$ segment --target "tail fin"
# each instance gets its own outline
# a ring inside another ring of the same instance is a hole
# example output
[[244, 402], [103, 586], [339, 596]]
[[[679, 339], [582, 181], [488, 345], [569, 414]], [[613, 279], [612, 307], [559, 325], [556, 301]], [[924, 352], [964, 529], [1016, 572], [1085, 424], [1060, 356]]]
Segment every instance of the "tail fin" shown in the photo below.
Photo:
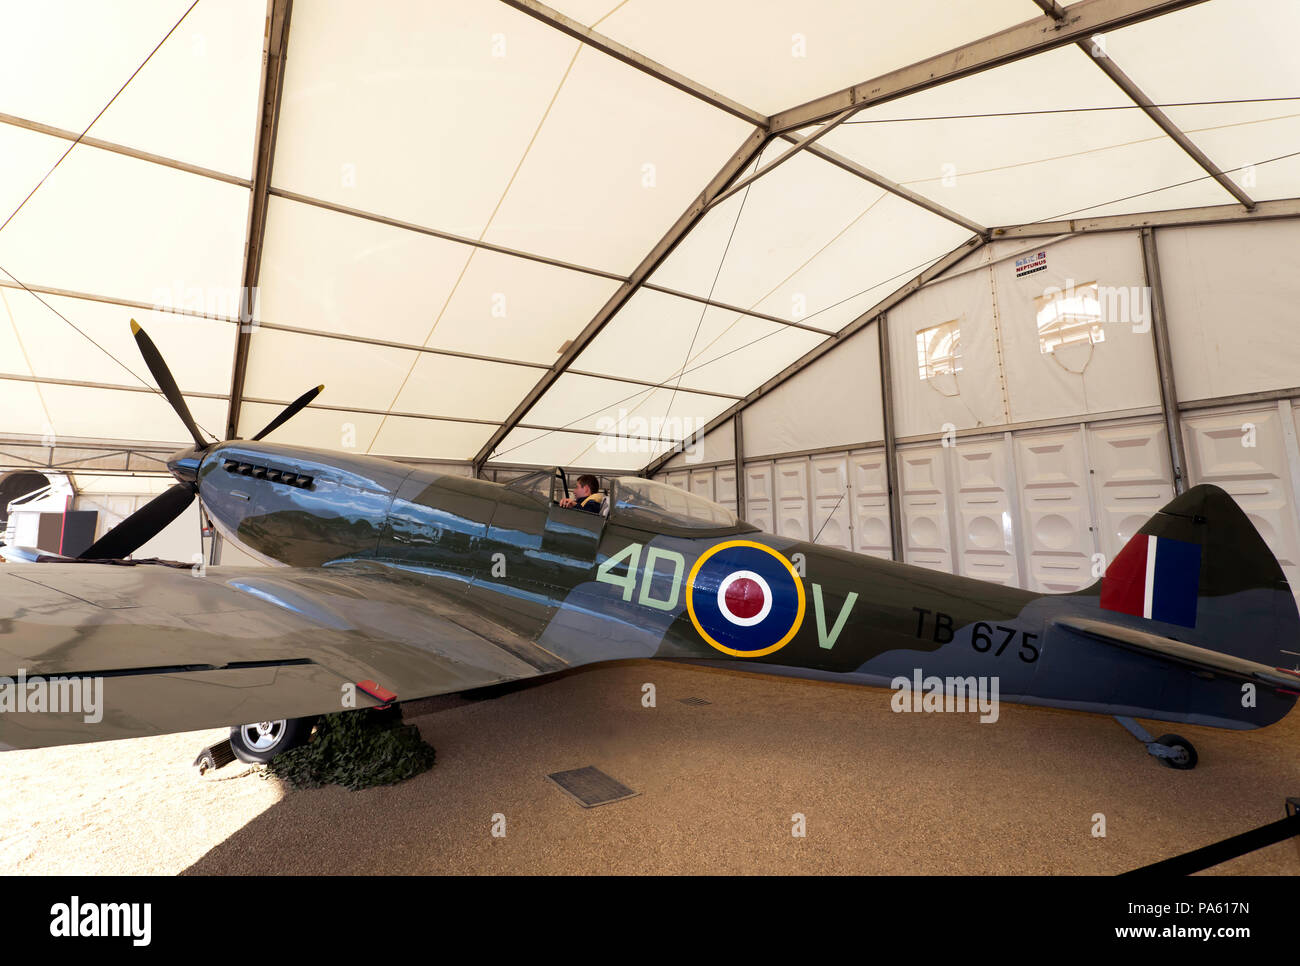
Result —
[[1300, 612], [1282, 568], [1245, 513], [1222, 488], [1203, 483], [1172, 500], [1140, 529], [1110, 564], [1100, 584], [1100, 608], [1145, 618], [1153, 622], [1152, 630], [1172, 638], [1276, 668], [1294, 668], [1300, 660]]

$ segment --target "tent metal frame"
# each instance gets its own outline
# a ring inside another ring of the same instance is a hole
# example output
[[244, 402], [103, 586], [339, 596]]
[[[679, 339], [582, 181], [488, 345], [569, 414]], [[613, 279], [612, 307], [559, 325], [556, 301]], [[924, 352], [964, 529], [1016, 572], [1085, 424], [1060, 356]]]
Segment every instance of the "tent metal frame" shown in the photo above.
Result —
[[225, 433], [225, 439], [237, 435], [251, 342], [254, 299], [261, 267], [272, 173], [288, 46], [292, 0], [268, 0], [267, 30], [264, 42], [263, 73], [260, 88], [260, 114], [254, 151], [255, 162], [253, 183], [251, 187], [241, 292], [241, 324], [236, 339]]
[[[757, 180], [803, 149], [915, 204], [917, 195], [814, 142], [861, 110], [1073, 43], [1090, 53], [1091, 37], [1205, 2], [1200, 0], [1083, 0], [1063, 9], [1052, 0], [1040, 0], [1044, 15], [974, 42], [766, 118], [763, 128], [767, 139], [780, 137], [796, 145], [778, 158], [738, 181], [734, 174], [735, 155], [714, 180], [727, 173], [731, 183], [704, 202], [706, 211]], [[502, 1], [694, 96], [757, 124], [756, 113], [731, 102], [724, 108], [718, 94], [532, 0]], [[1117, 86], [1214, 179], [1240, 201], [1240, 206], [1230, 206], [1238, 213], [1253, 213], [1259, 206], [1207, 158], [1109, 57], [1092, 57]], [[716, 428], [886, 310], [877, 305], [708, 424], [701, 434]], [[500, 441], [566, 369], [563, 358], [539, 383], [475, 457], [475, 467], [483, 467]], [[972, 230], [974, 237], [959, 248], [963, 256], [992, 238], [1005, 236], [1009, 229], [991, 230], [931, 202], [920, 207]], [[695, 224], [678, 221], [652, 251], [671, 250]], [[905, 296], [933, 278], [918, 276], [893, 294]], [[671, 452], [651, 461], [643, 472], [652, 476], [675, 454]], [[806, 137], [794, 133], [813, 124], [822, 125]], [[608, 317], [603, 309], [593, 322], [602, 326]], [[1073, 233], [1072, 226], [1050, 234]], [[941, 261], [948, 268], [954, 252]], [[640, 285], [635, 272], [631, 284]], [[891, 306], [900, 299], [886, 298]]]
[[[568, 427], [543, 427], [523, 422], [528, 412], [565, 373], [654, 388], [672, 385], [575, 369], [573, 363], [636, 293], [645, 289], [826, 336], [826, 340], [745, 396], [688, 387], [685, 391], [732, 400], [732, 405], [704, 428], [707, 433], [736, 416], [737, 490], [743, 494], [743, 452], [739, 413], [768, 393], [991, 240], [1140, 230], [1149, 277], [1158, 285], [1153, 230], [1160, 227], [1236, 223], [1300, 217], [1300, 198], [1257, 202], [1199, 149], [1104, 51], [1092, 60], [1168, 137], [1237, 200], [1237, 204], [989, 227], [943, 206], [816, 142], [820, 137], [862, 110], [1071, 44], [1093, 54], [1092, 37], [1195, 6], [1206, 0], [1080, 0], [1064, 8], [1057, 0], [1035, 0], [1043, 15], [923, 60], [767, 116], [696, 81], [535, 0], [501, 0], [505, 5], [752, 126], [751, 132], [676, 221], [627, 276], [464, 237], [273, 187], [272, 180], [293, 0], [268, 0], [253, 177], [248, 179], [92, 137], [81, 138], [87, 146], [249, 189], [250, 194], [242, 277], [245, 304], [238, 319], [55, 288], [32, 286], [34, 292], [239, 323], [228, 396], [187, 392], [191, 396], [228, 399], [226, 436], [236, 435], [242, 403], [271, 402], [244, 396], [252, 338], [257, 327], [541, 370], [540, 378], [501, 422], [383, 411], [392, 415], [493, 425], [496, 429], [470, 462], [479, 472], [509, 433], [516, 428], [583, 433]], [[251, 320], [265, 240], [268, 208], [272, 197], [305, 204], [415, 232], [618, 282], [617, 289], [550, 365]], [[650, 283], [652, 273], [712, 208], [802, 151], [937, 216], [969, 229], [973, 236], [846, 325], [833, 331]], [[1161, 351], [1162, 401], [1172, 428], [1183, 404], [1173, 391], [1167, 343]], [[48, 136], [75, 141], [77, 133], [2, 113], [0, 123]], [[764, 149], [778, 138], [794, 146], [766, 165], [756, 166]], [[671, 459], [672, 451], [650, 462], [641, 472], [652, 475]], [[318, 404], [314, 407], [356, 413], [379, 411]], [[91, 383], [32, 378], [36, 382], [87, 385]], [[1181, 472], [1183, 455], [1170, 453]], [[810, 136], [797, 132], [820, 124]]]

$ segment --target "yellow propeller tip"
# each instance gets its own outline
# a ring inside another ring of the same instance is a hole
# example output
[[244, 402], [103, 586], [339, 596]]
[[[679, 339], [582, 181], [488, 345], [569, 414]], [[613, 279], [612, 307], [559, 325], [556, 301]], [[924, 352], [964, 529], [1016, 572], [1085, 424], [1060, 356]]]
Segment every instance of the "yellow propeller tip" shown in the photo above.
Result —
[[323, 383], [317, 387], [317, 391], [319, 392], [323, 391], [325, 387]]
[[141, 329], [140, 325], [133, 319], [130, 322], [133, 335], [139, 333]]

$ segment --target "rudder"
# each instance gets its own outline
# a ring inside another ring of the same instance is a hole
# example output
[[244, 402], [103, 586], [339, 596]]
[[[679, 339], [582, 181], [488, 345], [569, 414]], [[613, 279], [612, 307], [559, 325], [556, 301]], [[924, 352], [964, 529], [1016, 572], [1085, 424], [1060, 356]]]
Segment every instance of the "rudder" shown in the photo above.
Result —
[[1276, 667], [1294, 668], [1300, 659], [1300, 612], [1281, 566], [1242, 508], [1221, 488], [1211, 484], [1199, 484], [1173, 500], [1151, 518], [1110, 563], [1099, 585], [1101, 609], [1141, 617], [1163, 626], [1170, 637]]

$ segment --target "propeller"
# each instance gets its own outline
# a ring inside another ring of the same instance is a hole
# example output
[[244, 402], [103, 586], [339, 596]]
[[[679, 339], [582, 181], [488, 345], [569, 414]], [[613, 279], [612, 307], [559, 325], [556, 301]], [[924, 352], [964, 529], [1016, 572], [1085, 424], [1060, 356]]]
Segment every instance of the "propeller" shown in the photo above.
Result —
[[120, 559], [130, 554], [159, 533], [184, 512], [195, 499], [197, 487], [193, 484], [181, 482], [176, 484], [127, 517], [79, 555], [79, 559], [95, 560], [104, 559]]
[[[78, 558], [89, 560], [120, 559], [134, 552], [164, 529], [187, 509], [199, 492], [198, 469], [203, 457], [218, 441], [204, 439], [162, 355], [142, 327], [133, 318], [131, 329], [142, 356], [164, 396], [182, 421], [195, 443], [194, 448], [173, 454], [167, 461], [168, 468], [178, 482], [126, 518], [83, 552]], [[304, 393], [292, 402], [252, 439], [259, 441], [281, 426], [314, 400], [325, 388], [321, 384]]]
[[160, 352], [147, 334], [136, 321], [131, 319], [131, 329], [141, 353], [164, 396], [181, 419], [194, 441], [197, 448], [204, 449], [211, 444], [204, 440], [176, 383]]
[[286, 422], [317, 397], [325, 389], [323, 384], [311, 389], [304, 393], [290, 404], [264, 428], [251, 439], [259, 441], [273, 431]]

